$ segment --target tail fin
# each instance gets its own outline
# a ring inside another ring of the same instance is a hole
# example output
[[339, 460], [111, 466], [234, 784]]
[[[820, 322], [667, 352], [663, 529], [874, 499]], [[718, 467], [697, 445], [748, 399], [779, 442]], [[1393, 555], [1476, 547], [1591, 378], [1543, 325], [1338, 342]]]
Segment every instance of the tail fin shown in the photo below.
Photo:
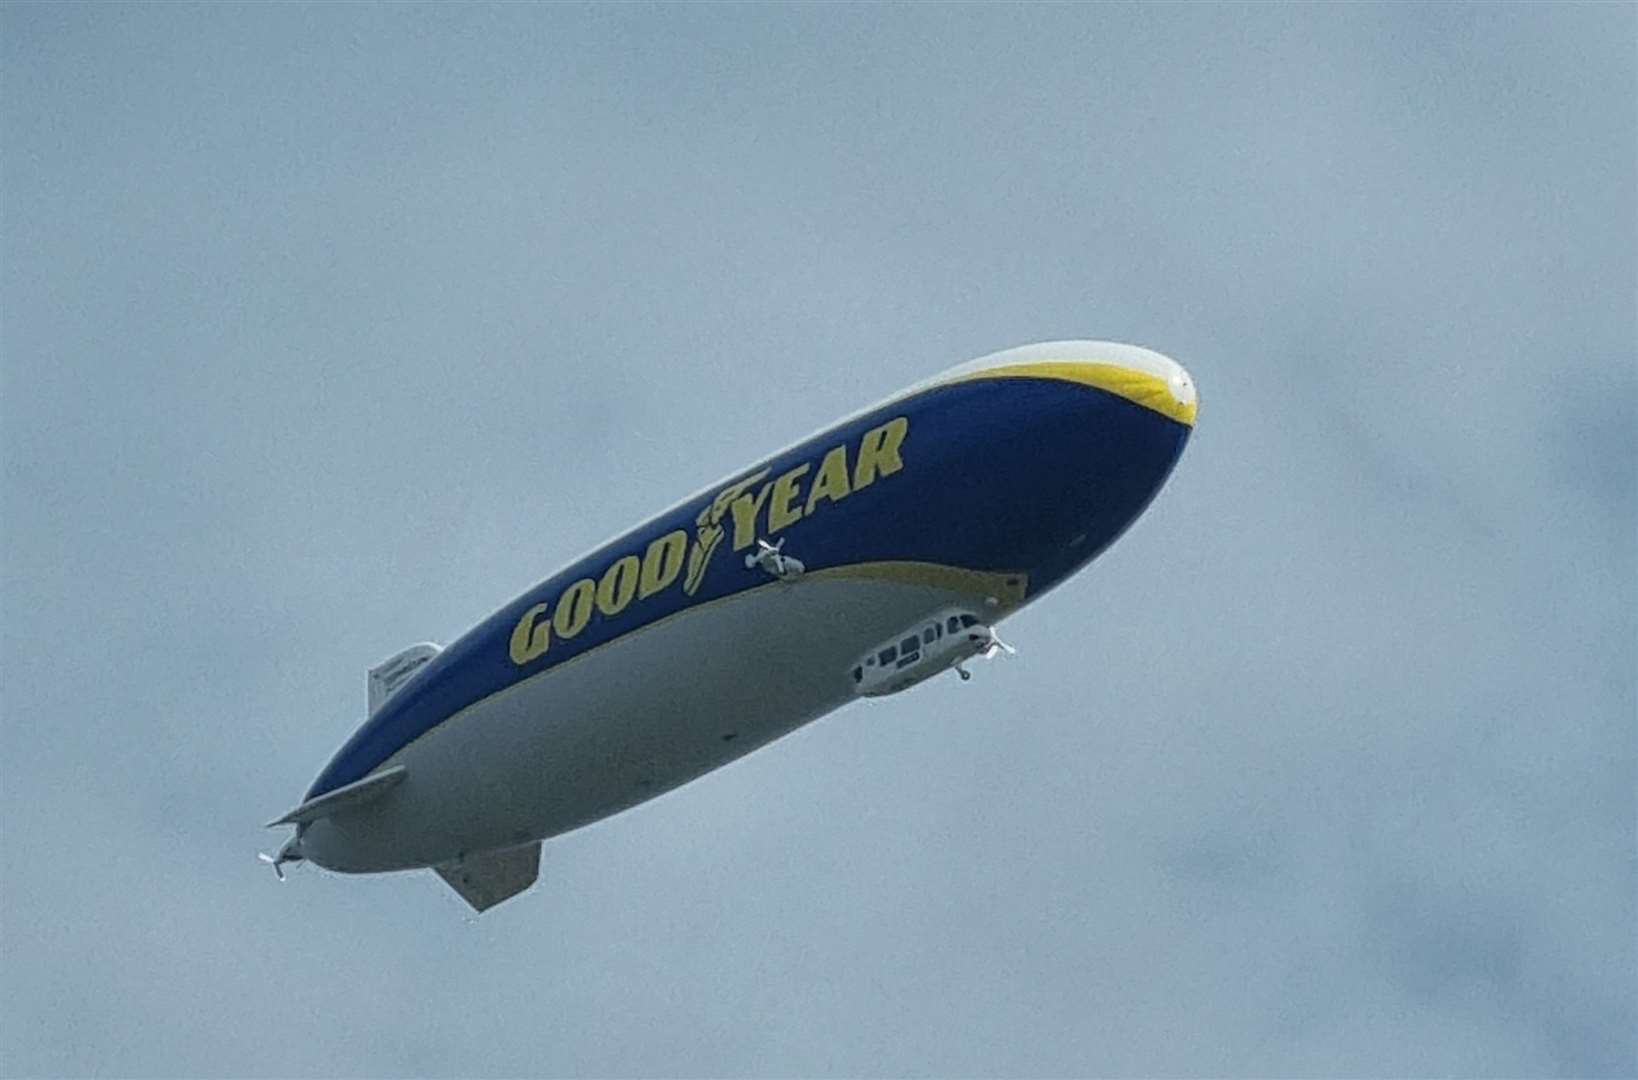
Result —
[[541, 842], [535, 841], [523, 846], [471, 855], [455, 861], [434, 866], [435, 871], [477, 911], [481, 912], [530, 887], [538, 877]]
[[281, 817], [267, 824], [269, 828], [288, 824], [305, 825], [322, 818], [364, 805], [377, 799], [403, 780], [407, 771], [404, 765], [395, 765], [371, 774], [359, 780], [310, 799]]
[[443, 650], [435, 643], [424, 642], [411, 646], [370, 669], [368, 675], [368, 709], [371, 716], [416, 673]]

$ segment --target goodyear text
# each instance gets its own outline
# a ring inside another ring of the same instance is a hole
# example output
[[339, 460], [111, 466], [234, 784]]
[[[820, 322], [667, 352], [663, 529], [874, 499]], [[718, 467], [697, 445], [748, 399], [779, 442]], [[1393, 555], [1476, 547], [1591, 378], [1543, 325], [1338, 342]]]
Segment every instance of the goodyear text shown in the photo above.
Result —
[[509, 658], [520, 667], [548, 653], [554, 639], [568, 641], [578, 636], [597, 618], [617, 618], [629, 608], [676, 586], [690, 597], [699, 589], [719, 547], [727, 540], [734, 553], [751, 547], [760, 536], [770, 538], [904, 468], [901, 452], [910, 425], [904, 416], [865, 431], [856, 444], [841, 444], [830, 449], [816, 461], [802, 462], [774, 477], [770, 468], [762, 468], [720, 490], [695, 517], [693, 533], [679, 528], [649, 541], [642, 549], [618, 556], [596, 578], [586, 577], [569, 585], [555, 599], [530, 606], [516, 624], [509, 640]]

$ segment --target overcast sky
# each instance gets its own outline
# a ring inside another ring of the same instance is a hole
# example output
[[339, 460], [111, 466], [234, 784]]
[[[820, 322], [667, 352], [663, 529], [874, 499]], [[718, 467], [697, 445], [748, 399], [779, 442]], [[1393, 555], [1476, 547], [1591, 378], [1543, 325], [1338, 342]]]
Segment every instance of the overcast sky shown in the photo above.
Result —
[[[6, 6], [0, 9], [3, 556], [0, 781], [0, 1070], [9, 1075], [1629, 1075], [1638, 1069], [1638, 699], [1638, 86], [1634, 5], [1024, 7]], [[992, 349], [1060, 336], [1131, 340], [1180, 358], [1202, 387], [1199, 428], [1170, 484], [1139, 524], [1094, 566], [1007, 625], [1020, 657], [836, 714], [676, 793], [546, 845], [539, 886], [478, 919], [431, 873], [347, 878], [304, 866], [282, 887], [254, 855], [364, 711], [366, 667], [416, 640], [448, 640], [583, 550], [702, 485], [894, 389]]]

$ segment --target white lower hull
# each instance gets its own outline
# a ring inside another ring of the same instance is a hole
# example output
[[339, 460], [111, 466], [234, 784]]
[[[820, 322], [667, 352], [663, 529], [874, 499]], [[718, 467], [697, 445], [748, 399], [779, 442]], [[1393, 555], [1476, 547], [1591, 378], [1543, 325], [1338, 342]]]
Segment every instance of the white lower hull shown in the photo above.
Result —
[[333, 870], [367, 872], [424, 867], [481, 851], [555, 836], [635, 805], [740, 757], [849, 702], [855, 695], [849, 670], [862, 651], [942, 608], [960, 604], [1001, 618], [1014, 608], [1014, 597], [987, 588], [978, 574], [965, 583], [899, 580], [838, 570], [777, 582], [682, 612], [501, 691], [444, 722], [400, 751], [388, 764], [407, 766], [407, 779], [386, 796], [355, 813], [315, 822], [301, 840], [305, 856]]

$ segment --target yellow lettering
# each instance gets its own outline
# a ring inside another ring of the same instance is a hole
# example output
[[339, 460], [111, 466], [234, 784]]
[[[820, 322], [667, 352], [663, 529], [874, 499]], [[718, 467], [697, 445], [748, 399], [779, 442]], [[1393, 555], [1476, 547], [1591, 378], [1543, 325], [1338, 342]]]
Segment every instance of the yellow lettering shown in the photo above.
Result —
[[870, 485], [878, 476], [885, 477], [903, 469], [903, 464], [899, 451], [908, 429], [908, 420], [903, 416], [865, 432], [862, 437], [854, 472], [853, 486], [855, 490]]
[[548, 608], [548, 604], [542, 603], [533, 606], [526, 611], [516, 625], [510, 639], [509, 655], [514, 663], [521, 666], [542, 655], [549, 649], [551, 623], [543, 617]]
[[597, 607], [604, 616], [614, 616], [624, 609], [630, 602], [635, 594], [640, 574], [640, 561], [636, 556], [628, 555], [619, 559], [606, 570], [598, 584], [596, 594]]
[[733, 550], [738, 551], [750, 546], [757, 538], [756, 522], [759, 513], [766, 501], [771, 490], [771, 485], [764, 484], [755, 497], [742, 494], [731, 503], [731, 508], [734, 524]]
[[797, 496], [797, 483], [811, 468], [810, 464], [804, 463], [780, 476], [774, 483], [768, 511], [768, 530], [770, 534], [776, 534], [800, 519], [803, 513], [802, 509], [791, 505]]
[[806, 501], [805, 513], [810, 516], [821, 499], [829, 499], [834, 502], [846, 497], [850, 492], [848, 462], [845, 446], [838, 446], [826, 454], [821, 463]]
[[662, 590], [675, 581], [683, 568], [684, 556], [688, 543], [687, 534], [680, 529], [654, 540], [648, 547], [642, 564], [639, 591], [639, 597], [646, 598]]
[[560, 638], [567, 640], [574, 637], [583, 630], [589, 621], [593, 610], [596, 587], [590, 579], [581, 579], [568, 587], [559, 599], [553, 621], [554, 628]]

